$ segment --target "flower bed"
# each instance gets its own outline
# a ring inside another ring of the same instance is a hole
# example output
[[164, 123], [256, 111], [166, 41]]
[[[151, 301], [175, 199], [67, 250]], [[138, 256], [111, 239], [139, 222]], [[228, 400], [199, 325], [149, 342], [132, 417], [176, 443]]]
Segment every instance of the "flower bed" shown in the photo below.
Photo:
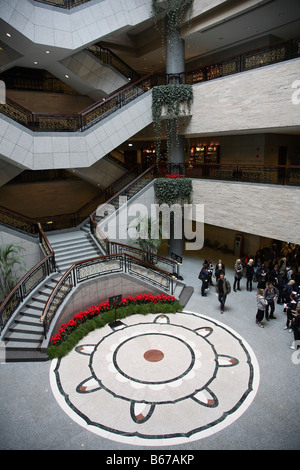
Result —
[[183, 174], [166, 174], [165, 177], [168, 178], [185, 178], [185, 175]]
[[[108, 301], [104, 301], [97, 305], [86, 310], [76, 313], [71, 320], [66, 323], [63, 323], [59, 329], [56, 335], [51, 337], [50, 342], [53, 345], [58, 345], [65, 341], [69, 335], [81, 325], [88, 321], [97, 317], [104, 313], [114, 309], [114, 308]], [[132, 305], [136, 306], [149, 303], [156, 304], [174, 304], [176, 297], [163, 294], [159, 295], [141, 294], [142, 295], [124, 297], [118, 305], [117, 303], [117, 308], [124, 307]]]

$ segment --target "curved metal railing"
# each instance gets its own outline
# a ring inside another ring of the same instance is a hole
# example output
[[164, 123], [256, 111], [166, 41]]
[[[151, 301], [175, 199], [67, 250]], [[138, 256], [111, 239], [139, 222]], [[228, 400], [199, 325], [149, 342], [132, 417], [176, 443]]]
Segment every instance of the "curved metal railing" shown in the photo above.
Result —
[[[85, 131], [155, 86], [172, 82], [172, 76], [168, 76], [161, 74], [150, 74], [140, 79], [133, 83], [126, 85], [104, 99], [97, 102], [77, 114], [64, 114], [34, 113], [7, 98], [5, 104], [1, 105], [0, 110], [3, 114], [18, 122], [33, 131], [52, 132], [70, 132]], [[277, 43], [249, 51], [245, 53], [225, 59], [219, 63], [203, 67], [193, 71], [182, 74], [181, 81], [191, 85], [226, 76], [239, 73], [272, 64], [300, 57], [300, 37], [298, 36]]]
[[52, 248], [40, 224], [41, 223], [36, 223], [41, 245], [42, 245], [45, 254], [45, 257], [26, 273], [20, 281], [16, 285], [0, 305], [0, 332], [1, 332], [20, 304], [22, 302], [28, 297], [30, 293], [48, 277], [52, 273], [56, 271], [54, 250]]
[[120, 273], [128, 274], [135, 278], [143, 280], [171, 295], [173, 295], [174, 288], [173, 277], [168, 273], [154, 266], [131, 255], [123, 253], [117, 253], [117, 254], [101, 256], [73, 264], [65, 273], [59, 281], [52, 292], [46, 304], [41, 317], [41, 321], [44, 327], [45, 340], [51, 324], [61, 304], [77, 286], [91, 279], [96, 279], [109, 274]]

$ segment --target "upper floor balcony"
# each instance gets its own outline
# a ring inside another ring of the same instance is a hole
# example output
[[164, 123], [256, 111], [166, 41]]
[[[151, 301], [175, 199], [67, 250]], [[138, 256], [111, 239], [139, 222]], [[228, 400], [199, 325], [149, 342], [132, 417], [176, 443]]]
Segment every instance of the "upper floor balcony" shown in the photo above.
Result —
[[[181, 120], [179, 132], [190, 138], [197, 136], [267, 133], [299, 133], [300, 107], [297, 101], [297, 87], [299, 72], [300, 38], [296, 38], [267, 48], [256, 50], [227, 60], [214, 66], [186, 74], [184, 82], [194, 84], [194, 100], [190, 116]], [[159, 75], [149, 75], [132, 84], [126, 86], [106, 99], [94, 104], [78, 114], [66, 115], [30, 112], [10, 101], [0, 107], [5, 117], [0, 118], [1, 130], [0, 152], [7, 161], [24, 169], [36, 170], [41, 169], [89, 167], [127, 140], [152, 124], [151, 90], [154, 85], [166, 83], [166, 77]]]

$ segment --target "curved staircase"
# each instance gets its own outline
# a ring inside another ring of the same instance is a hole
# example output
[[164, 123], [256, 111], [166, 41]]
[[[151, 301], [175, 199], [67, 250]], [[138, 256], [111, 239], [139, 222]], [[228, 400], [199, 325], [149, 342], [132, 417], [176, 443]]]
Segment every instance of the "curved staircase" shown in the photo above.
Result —
[[4, 335], [1, 342], [1, 360], [6, 362], [47, 361], [49, 356], [41, 348], [44, 337], [44, 332], [43, 325], [40, 319], [42, 313], [49, 296], [59, 279], [61, 275], [56, 273], [45, 280], [43, 284], [38, 287], [21, 307], [13, 320], [10, 324]]
[[[95, 239], [91, 235], [90, 226], [89, 222], [77, 228], [55, 233], [48, 233], [47, 238], [50, 245], [55, 254], [56, 272], [47, 277], [26, 299], [17, 310], [15, 315], [4, 330], [0, 345], [0, 362], [43, 361], [49, 360], [46, 351], [42, 347], [44, 336], [44, 332], [43, 325], [40, 319], [48, 299], [51, 293], [65, 271], [77, 262], [94, 258], [104, 255]], [[184, 307], [193, 293], [194, 289], [178, 280], [175, 286], [174, 294], [181, 304]], [[147, 176], [126, 186], [124, 194], [130, 199], [148, 183], [150, 178], [148, 174]], [[118, 209], [119, 202], [116, 198], [112, 198], [108, 201]], [[95, 220], [97, 218], [96, 213], [94, 213]]]

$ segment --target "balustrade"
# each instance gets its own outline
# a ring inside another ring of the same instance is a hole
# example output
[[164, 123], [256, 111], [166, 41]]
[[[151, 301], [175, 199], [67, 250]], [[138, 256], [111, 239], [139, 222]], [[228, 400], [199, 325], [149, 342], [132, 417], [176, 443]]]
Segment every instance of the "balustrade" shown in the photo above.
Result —
[[[210, 163], [204, 164], [185, 163], [175, 168], [179, 174], [183, 174], [188, 177], [193, 178], [242, 182], [296, 186], [300, 186], [300, 165], [291, 165], [287, 166], [281, 165], [270, 165], [220, 164], [214, 164]], [[170, 166], [165, 163], [158, 163], [156, 177], [163, 177], [170, 172]], [[174, 174], [174, 167], [172, 169]]]
[[39, 3], [43, 3], [49, 5], [54, 6], [65, 9], [71, 9], [77, 6], [87, 3], [92, 0], [34, 0]]
[[245, 71], [275, 63], [296, 58], [300, 56], [300, 38], [296, 37], [282, 42], [226, 59], [221, 64], [216, 64], [177, 76], [158, 74], [149, 75], [121, 88], [111, 95], [87, 108], [78, 114], [74, 115], [39, 113], [33, 113], [7, 98], [6, 104], [0, 106], [0, 111], [7, 116], [34, 131], [69, 132], [84, 131], [89, 128], [149, 90], [154, 86], [169, 83], [173, 83], [173, 79], [182, 83], [193, 84]]
[[40, 243], [44, 252], [45, 257], [38, 263], [20, 280], [9, 294], [4, 300], [0, 306], [0, 332], [1, 332], [22, 301], [24, 301], [35, 288], [43, 282], [46, 278], [48, 276], [56, 270], [54, 252], [40, 224], [31, 219], [25, 218], [24, 216], [24, 223], [20, 225], [22, 221], [22, 216], [0, 207], [0, 222], [3, 222], [3, 216], [4, 218], [4, 223], [20, 230], [21, 225], [23, 231], [28, 229], [30, 234], [37, 233], [39, 236]]
[[136, 278], [146, 281], [173, 296], [174, 285], [173, 287], [173, 278], [170, 274], [131, 255], [123, 253], [123, 254], [106, 255], [74, 264], [69, 269], [62, 277], [51, 294], [47, 302], [40, 320], [43, 322], [45, 339], [47, 339], [47, 335], [56, 313], [62, 303], [73, 289], [83, 282], [113, 273], [126, 273]]

